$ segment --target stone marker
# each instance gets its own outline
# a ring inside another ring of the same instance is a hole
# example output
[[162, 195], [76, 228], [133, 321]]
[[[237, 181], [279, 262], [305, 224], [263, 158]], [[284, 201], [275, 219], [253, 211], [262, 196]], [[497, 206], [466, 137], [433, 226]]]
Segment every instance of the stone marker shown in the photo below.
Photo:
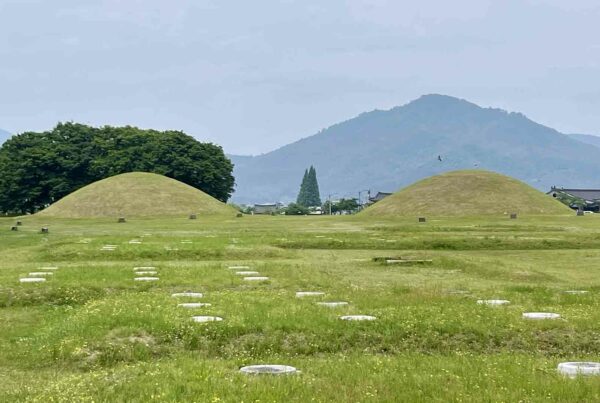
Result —
[[243, 280], [246, 281], [268, 281], [269, 279], [269, 277], [253, 276], [251, 277], [244, 277]]
[[206, 307], [212, 306], [212, 304], [208, 303], [181, 303], [177, 305], [179, 307], [191, 309], [195, 308]]
[[199, 323], [212, 322], [219, 321], [223, 321], [223, 318], [215, 316], [193, 316], [192, 319], [195, 322]]
[[568, 291], [564, 291], [564, 293], [573, 295], [584, 294], [588, 293], [590, 291], [582, 290], [566, 290]]
[[324, 292], [314, 291], [299, 291], [301, 292], [296, 292], [296, 297], [299, 298], [310, 296], [322, 296], [326, 294]]
[[419, 223], [424, 223], [426, 222], [426, 218], [424, 217], [419, 217], [418, 220]]
[[247, 374], [256, 375], [263, 375], [261, 374], [269, 375], [273, 375], [292, 374], [298, 372], [296, 368], [291, 366], [266, 364], [259, 365], [255, 365], [247, 366], [240, 368], [240, 372]]
[[46, 280], [45, 278], [41, 277], [36, 277], [32, 278], [21, 278], [18, 280], [22, 283], [30, 283], [41, 282], [45, 282]]
[[47, 227], [42, 227], [41, 229], [41, 233], [46, 234], [50, 233], [49, 232], [49, 228]]
[[185, 297], [198, 298], [202, 298], [203, 296], [203, 294], [198, 292], [183, 292], [179, 293], [175, 293], [170, 296], [177, 298], [178, 297]]
[[341, 316], [340, 318], [341, 320], [352, 321], [373, 321], [377, 319], [376, 317], [367, 315], [347, 315], [345, 316]]
[[257, 275], [260, 273], [256, 271], [238, 271], [235, 273], [236, 275], [249, 276]]
[[237, 213], [236, 217], [239, 218], [243, 217], [243, 214], [241, 213]]
[[55, 274], [52, 272], [31, 272], [27, 274], [30, 275], [28, 276], [34, 277], [47, 276], [51, 276]]
[[12, 226], [11, 229], [11, 231], [18, 231], [18, 227], [16, 226]]
[[481, 304], [485, 305], [496, 306], [505, 305], [510, 303], [510, 301], [506, 300], [477, 300], [477, 304]]
[[317, 302], [316, 304], [318, 305], [332, 308], [342, 306], [347, 306], [348, 304], [348, 302], [342, 301], [337, 301], [333, 302]]
[[195, 214], [191, 214], [189, 217], [190, 220], [194, 220], [197, 219], [197, 215]]
[[540, 320], [549, 319], [556, 319], [560, 318], [560, 315], [555, 313], [539, 312], [527, 312], [522, 314], [523, 318], [528, 319]]
[[250, 269], [250, 267], [248, 266], [229, 266], [228, 269], [237, 270], [241, 270]]
[[133, 279], [135, 280], [133, 281], [157, 281], [160, 279], [157, 277], [138, 277]]
[[138, 275], [156, 275], [157, 273], [157, 271], [137, 271], [133, 274]]
[[156, 267], [152, 266], [145, 266], [140, 267], [134, 267], [133, 270], [136, 271], [152, 270], [156, 270]]
[[510, 215], [510, 219], [517, 219], [517, 213], [511, 213]]
[[126, 221], [125, 217], [119, 217], [118, 219], [118, 223], [125, 223]]
[[22, 226], [22, 221], [17, 221], [16, 224], [16, 226]]
[[132, 244], [141, 244], [142, 242], [141, 240], [137, 240], [133, 239], [135, 240], [131, 240], [127, 243]]
[[595, 376], [600, 375], [600, 363], [596, 362], [566, 362], [558, 364], [557, 371], [561, 374], [574, 378], [577, 376]]

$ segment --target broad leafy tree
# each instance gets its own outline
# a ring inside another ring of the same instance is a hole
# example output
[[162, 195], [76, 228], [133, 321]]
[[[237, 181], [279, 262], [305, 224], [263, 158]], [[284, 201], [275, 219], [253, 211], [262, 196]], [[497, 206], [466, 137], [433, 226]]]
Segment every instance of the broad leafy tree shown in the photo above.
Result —
[[0, 213], [31, 213], [39, 210], [87, 184], [117, 174], [138, 171], [158, 173], [178, 180], [197, 188], [224, 202], [228, 200], [233, 191], [234, 179], [232, 175], [233, 165], [219, 146], [209, 143], [202, 143], [180, 131], [165, 131], [143, 130], [133, 127], [109, 127], [96, 128], [74, 123], [60, 123], [51, 131], [39, 133], [29, 132], [14, 136], [3, 144], [0, 150]]

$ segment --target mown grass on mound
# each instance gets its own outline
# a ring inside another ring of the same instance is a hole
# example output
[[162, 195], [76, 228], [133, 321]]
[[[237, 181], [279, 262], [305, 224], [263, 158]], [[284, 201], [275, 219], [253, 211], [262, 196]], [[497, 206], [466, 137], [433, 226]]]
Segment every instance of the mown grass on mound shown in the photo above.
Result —
[[199, 190], [176, 180], [152, 173], [135, 172], [118, 175], [90, 184], [63, 198], [38, 214], [43, 217], [84, 218], [101, 217], [141, 217], [164, 216], [187, 216], [191, 214], [206, 215], [234, 215], [236, 210], [230, 207]]
[[510, 177], [491, 172], [480, 170], [451, 171], [450, 172], [425, 179], [405, 188], [364, 210], [360, 215], [373, 217], [382, 216], [454, 216], [507, 215], [513, 213], [525, 215], [560, 215], [573, 214], [568, 207], [522, 182]]

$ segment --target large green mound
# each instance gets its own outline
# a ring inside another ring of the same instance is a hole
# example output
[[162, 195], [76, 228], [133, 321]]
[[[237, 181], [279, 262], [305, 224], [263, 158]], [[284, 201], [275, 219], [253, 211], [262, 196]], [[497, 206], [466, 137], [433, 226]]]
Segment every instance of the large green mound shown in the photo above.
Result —
[[181, 182], [161, 175], [150, 173], [135, 172], [114, 176], [91, 184], [80, 189], [65, 197], [38, 214], [50, 217], [79, 218], [106, 217], [117, 217], [184, 216], [194, 213], [206, 215], [231, 214], [235, 212], [233, 208], [225, 204], [197, 189]]
[[361, 214], [367, 216], [414, 216], [418, 215], [431, 216], [462, 216], [493, 215], [513, 213], [537, 215], [550, 215], [569, 214], [570, 209], [566, 206], [541, 192], [513, 178], [496, 173], [480, 170], [466, 170], [464, 171], [454, 171], [427, 178], [405, 188], [388, 197], [365, 210]]

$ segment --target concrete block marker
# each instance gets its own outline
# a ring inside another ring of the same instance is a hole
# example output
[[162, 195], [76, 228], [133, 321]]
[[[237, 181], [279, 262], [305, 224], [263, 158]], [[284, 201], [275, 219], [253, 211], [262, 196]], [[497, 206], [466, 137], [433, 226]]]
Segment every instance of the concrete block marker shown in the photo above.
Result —
[[181, 303], [176, 306], [180, 307], [190, 309], [205, 307], [209, 307], [213, 305], [210, 303]]
[[257, 275], [260, 273], [256, 271], [238, 271], [235, 273], [236, 275], [249, 276]]
[[341, 320], [350, 321], [373, 321], [377, 319], [376, 317], [367, 315], [347, 315], [345, 316], [341, 316], [340, 318]]
[[157, 271], [138, 271], [134, 272], [135, 275], [139, 275], [143, 276], [146, 275], [156, 275], [157, 273]]
[[180, 243], [185, 244], [191, 244], [194, 243], [190, 240], [181, 240]]
[[563, 362], [558, 365], [557, 369], [560, 374], [573, 378], [580, 376], [596, 376], [600, 375], [600, 363], [596, 362]]
[[284, 375], [293, 374], [299, 372], [295, 367], [284, 365], [261, 364], [259, 365], [255, 365], [247, 366], [240, 368], [240, 372], [251, 375]]
[[229, 266], [228, 269], [235, 270], [243, 270], [250, 269], [250, 267], [248, 266]]
[[566, 290], [568, 291], [564, 291], [564, 293], [572, 295], [577, 295], [586, 294], [590, 291], [584, 290]]
[[350, 303], [343, 301], [334, 301], [332, 302], [318, 302], [315, 304], [322, 306], [333, 308], [342, 306], [346, 306]]
[[156, 270], [156, 267], [152, 266], [141, 266], [137, 267], [134, 267], [133, 270], [136, 271], [154, 270]]
[[35, 277], [33, 278], [21, 278], [18, 280], [22, 283], [30, 283], [45, 282], [46, 280], [46, 278], [42, 277]]
[[125, 217], [119, 217], [118, 219], [118, 223], [125, 223], [126, 221]]
[[194, 220], [197, 219], [197, 215], [195, 214], [191, 214], [189, 217], [190, 220]]
[[48, 234], [49, 232], [49, 228], [47, 227], [42, 227], [41, 229], [41, 233], [44, 234]]
[[203, 296], [203, 294], [198, 292], [182, 292], [180, 293], [174, 293], [170, 296], [172, 297], [177, 298], [183, 297], [196, 298], [202, 298]]
[[134, 281], [144, 281], [146, 282], [157, 281], [160, 279], [157, 277], [138, 277], [134, 278]]
[[559, 319], [560, 315], [556, 313], [540, 312], [527, 312], [522, 314], [522, 317], [525, 319], [539, 320], [554, 319]]
[[132, 240], [131, 240], [127, 243], [132, 244], [140, 244], [143, 242], [140, 240], [134, 239]]
[[497, 299], [499, 300], [477, 300], [477, 304], [487, 305], [492, 306], [498, 306], [510, 304], [510, 301], [506, 300], [501, 300]]
[[316, 291], [300, 291], [295, 294], [297, 298], [309, 297], [314, 296], [324, 296], [325, 294], [324, 292]]
[[243, 280], [246, 281], [268, 281], [269, 279], [269, 277], [257, 276], [252, 276], [248, 277], [244, 277]]
[[51, 276], [55, 274], [52, 272], [31, 272], [27, 274], [29, 275], [27, 276], [34, 277], [40, 277]]
[[18, 231], [18, 227], [16, 226], [12, 226], [11, 229], [11, 231]]
[[215, 316], [193, 316], [192, 319], [194, 322], [199, 323], [214, 322], [218, 322], [223, 321], [223, 318]]

